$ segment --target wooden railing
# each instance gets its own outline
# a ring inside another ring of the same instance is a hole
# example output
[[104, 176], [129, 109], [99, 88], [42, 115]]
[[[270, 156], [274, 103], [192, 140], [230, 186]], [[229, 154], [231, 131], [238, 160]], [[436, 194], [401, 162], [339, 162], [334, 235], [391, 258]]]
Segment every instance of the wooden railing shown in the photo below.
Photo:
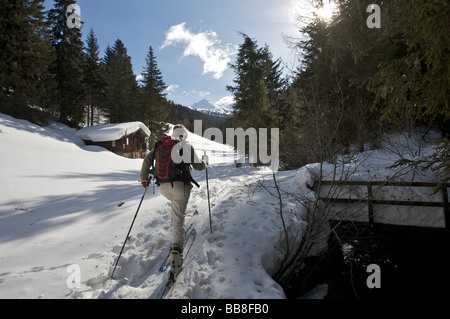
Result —
[[[368, 210], [368, 216], [369, 224], [374, 225], [374, 210], [373, 205], [387, 205], [410, 206], [437, 207], [443, 207], [444, 223], [446, 231], [450, 231], [450, 223], [449, 198], [447, 189], [450, 185], [448, 182], [442, 186], [437, 183], [419, 182], [398, 182], [374, 181], [370, 182], [364, 181], [323, 181], [318, 182], [322, 185], [339, 186], [367, 186], [367, 195], [364, 199], [331, 197], [321, 197], [318, 199], [331, 201], [335, 203], [363, 203], [367, 204]], [[386, 200], [382, 200], [374, 199], [372, 186], [382, 187], [385, 186], [408, 187], [425, 187], [437, 189], [440, 186], [440, 190], [442, 201], [438, 202], [434, 201]]]

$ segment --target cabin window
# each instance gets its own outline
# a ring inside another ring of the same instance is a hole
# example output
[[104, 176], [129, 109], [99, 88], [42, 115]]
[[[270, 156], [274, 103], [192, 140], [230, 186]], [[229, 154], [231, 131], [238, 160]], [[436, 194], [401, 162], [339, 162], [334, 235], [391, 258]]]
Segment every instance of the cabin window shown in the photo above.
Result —
[[113, 140], [112, 143], [112, 147], [115, 147], [116, 145], [115, 140]]

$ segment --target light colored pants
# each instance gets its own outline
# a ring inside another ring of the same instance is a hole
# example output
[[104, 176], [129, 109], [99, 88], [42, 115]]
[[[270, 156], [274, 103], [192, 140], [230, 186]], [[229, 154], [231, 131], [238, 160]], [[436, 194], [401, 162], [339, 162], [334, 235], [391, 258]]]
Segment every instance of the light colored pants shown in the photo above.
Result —
[[190, 184], [186, 185], [182, 182], [173, 182], [173, 188], [171, 183], [161, 183], [159, 187], [160, 193], [169, 200], [171, 201], [171, 208], [172, 230], [172, 246], [179, 246], [180, 248], [184, 247], [185, 237], [185, 219], [187, 206], [189, 199], [191, 190], [193, 186]]

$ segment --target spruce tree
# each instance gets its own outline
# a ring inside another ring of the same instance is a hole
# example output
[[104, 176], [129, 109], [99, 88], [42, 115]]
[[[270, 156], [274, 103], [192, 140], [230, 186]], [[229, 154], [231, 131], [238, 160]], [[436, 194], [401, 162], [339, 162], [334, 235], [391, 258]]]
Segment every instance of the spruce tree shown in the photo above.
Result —
[[268, 73], [266, 77], [266, 83], [268, 91], [268, 95], [270, 106], [270, 117], [266, 123], [268, 127], [276, 127], [280, 128], [282, 122], [283, 112], [284, 108], [285, 110], [284, 92], [286, 88], [287, 81], [283, 77], [283, 70], [281, 64], [282, 63], [281, 59], [274, 61], [272, 59], [272, 55], [267, 46], [265, 48], [268, 59], [267, 61]]
[[48, 31], [47, 24], [44, 18], [43, 0], [28, 0], [16, 1], [0, 0], [0, 90], [0, 111], [18, 117], [38, 120], [42, 115], [41, 110], [49, 110], [51, 106], [50, 96], [52, 89], [52, 75], [48, 67], [54, 58], [53, 51], [48, 42]]
[[56, 53], [56, 60], [53, 67], [53, 70], [57, 84], [56, 102], [58, 106], [59, 120], [73, 127], [77, 127], [82, 123], [84, 114], [84, 105], [83, 68], [84, 62], [83, 43], [81, 39], [81, 29], [77, 28], [68, 28], [67, 23], [68, 16], [72, 13], [66, 13], [68, 6], [77, 2], [70, 0], [55, 0], [54, 8], [49, 11], [48, 15], [48, 19], [52, 26], [52, 44]]
[[117, 39], [112, 48], [108, 46], [103, 62], [103, 66], [105, 75], [105, 98], [102, 104], [102, 108], [107, 114], [110, 123], [116, 123], [132, 121], [136, 120], [138, 116], [138, 88], [135, 76], [132, 69], [131, 57], [127, 53], [127, 49], [121, 40]]
[[93, 29], [91, 29], [87, 37], [85, 52], [84, 77], [84, 84], [86, 92], [86, 98], [85, 103], [86, 107], [87, 125], [94, 125], [94, 123], [99, 121], [99, 106], [104, 96], [104, 92], [103, 92], [105, 84], [101, 66], [101, 61], [99, 57], [99, 47]]
[[234, 94], [236, 102], [234, 106], [233, 119], [236, 125], [244, 128], [255, 127], [265, 127], [263, 119], [264, 111], [269, 109], [268, 90], [265, 81], [265, 77], [267, 73], [266, 62], [265, 57], [261, 49], [257, 45], [255, 41], [243, 33], [244, 43], [240, 45], [237, 59], [235, 64], [231, 66], [235, 71], [236, 76], [234, 80], [235, 86], [228, 86], [227, 89]]
[[146, 66], [143, 72], [143, 86], [141, 89], [141, 106], [143, 121], [151, 131], [151, 136], [149, 142], [149, 146], [151, 147], [167, 132], [168, 128], [167, 123], [169, 119], [169, 108], [165, 97], [166, 95], [164, 92], [166, 88], [163, 78], [159, 69], [158, 68], [156, 58], [150, 45], [146, 60]]
[[416, 0], [396, 0], [385, 4], [389, 9], [389, 15], [383, 24], [381, 39], [397, 44], [400, 49], [394, 58], [385, 60], [374, 75], [371, 88], [376, 93], [377, 105], [383, 114], [382, 119], [389, 122], [393, 119], [400, 121], [400, 125], [406, 122], [410, 128], [414, 123], [432, 122], [437, 120], [441, 123], [447, 123], [446, 127], [441, 127], [449, 135], [450, 109], [449, 105], [450, 97], [450, 75], [449, 51], [450, 36], [449, 31], [450, 3], [445, 0], [422, 1]]
[[[449, 130], [449, 72], [448, 53], [449, 33], [443, 30], [448, 30], [449, 2], [442, 0], [429, 1], [403, 0], [382, 1], [378, 0], [334, 0], [339, 6], [339, 14], [330, 23], [317, 19], [300, 30], [307, 38], [298, 44], [303, 56], [302, 65], [288, 91], [288, 110], [299, 110], [300, 121], [289, 121], [289, 124], [297, 122], [302, 141], [323, 136], [324, 143], [315, 143], [302, 149], [314, 149], [314, 145], [320, 145], [318, 151], [323, 150], [330, 146], [330, 154], [337, 151], [348, 151], [350, 146], [356, 144], [361, 152], [367, 142], [377, 143], [378, 137], [385, 128], [407, 129], [410, 134], [415, 124], [439, 124], [446, 134]], [[367, 24], [368, 13], [365, 9], [374, 3], [381, 8], [381, 29], [370, 29]], [[321, 161], [327, 156], [311, 157], [305, 161]], [[317, 123], [315, 128], [308, 128], [309, 123]]]
[[[235, 86], [227, 86], [228, 90], [233, 93], [236, 102], [234, 106], [233, 117], [233, 126], [245, 128], [243, 129], [253, 128], [257, 129], [262, 128], [271, 128], [278, 127], [279, 123], [279, 118], [281, 89], [283, 85], [281, 78], [280, 61], [273, 62], [271, 54], [267, 46], [263, 48], [259, 48], [255, 41], [243, 33], [244, 43], [240, 46], [237, 59], [235, 64], [230, 66], [235, 70], [236, 76], [234, 80]], [[248, 145], [246, 145], [246, 153], [248, 149]]]

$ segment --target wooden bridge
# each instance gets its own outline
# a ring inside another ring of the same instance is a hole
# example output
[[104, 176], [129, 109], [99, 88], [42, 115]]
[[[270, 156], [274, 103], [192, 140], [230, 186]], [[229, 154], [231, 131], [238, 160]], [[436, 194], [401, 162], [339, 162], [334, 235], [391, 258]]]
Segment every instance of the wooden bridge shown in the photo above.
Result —
[[[437, 183], [419, 182], [357, 181], [321, 181], [315, 183], [315, 189], [319, 197], [325, 204], [330, 206], [334, 212], [330, 219], [330, 223], [340, 222], [365, 225], [372, 230], [380, 230], [430, 238], [448, 238], [450, 231], [450, 221], [448, 183], [441, 185]], [[435, 190], [440, 186], [439, 192]]]

